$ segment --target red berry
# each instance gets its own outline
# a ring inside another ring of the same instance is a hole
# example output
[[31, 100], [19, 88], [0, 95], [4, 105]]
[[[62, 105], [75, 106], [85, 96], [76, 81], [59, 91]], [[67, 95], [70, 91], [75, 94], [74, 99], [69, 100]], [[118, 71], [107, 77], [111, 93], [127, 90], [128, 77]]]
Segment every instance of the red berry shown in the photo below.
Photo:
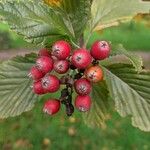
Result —
[[94, 59], [98, 60], [102, 60], [108, 57], [110, 53], [111, 48], [108, 42], [106, 41], [96, 41], [92, 46], [91, 50], [91, 54]]
[[36, 65], [40, 71], [41, 70], [44, 74], [45, 72], [45, 74], [52, 71], [53, 67], [53, 62], [52, 58], [45, 56], [41, 56], [43, 57], [38, 58], [36, 62]]
[[33, 80], [37, 80], [41, 79], [44, 75], [42, 71], [40, 71], [37, 67], [33, 66], [30, 71], [29, 74], [29, 78], [30, 76]]
[[47, 101], [46, 101], [44, 105], [43, 111], [48, 114], [51, 115], [53, 115], [57, 113], [60, 109], [60, 101], [56, 99], [51, 99]]
[[90, 82], [85, 78], [82, 78], [76, 81], [75, 82], [75, 88], [76, 92], [80, 95], [86, 95], [90, 94], [91, 90], [92, 87]]
[[70, 47], [69, 43], [66, 43], [68, 42], [61, 40], [63, 41], [58, 41], [53, 45], [52, 50], [52, 55], [56, 57], [61, 60], [65, 60], [68, 56], [69, 57], [71, 49], [71, 45]]
[[90, 51], [88, 51], [84, 49], [79, 49], [75, 51], [74, 52], [72, 56], [72, 63], [76, 68], [80, 69], [84, 69], [89, 66], [92, 60], [92, 58], [89, 52]]
[[59, 61], [55, 61], [54, 65], [54, 69], [57, 73], [62, 74], [66, 73], [68, 71], [69, 67], [69, 62], [65, 60], [57, 60]]
[[33, 83], [33, 92], [36, 94], [41, 95], [46, 93], [42, 86], [42, 82], [41, 81], [37, 81]]
[[48, 49], [44, 48], [40, 50], [38, 55], [41, 57], [42, 56], [52, 57], [51, 56], [51, 54]]
[[102, 80], [103, 80], [103, 73], [102, 69], [98, 66], [91, 66], [93, 67], [89, 67], [85, 72], [85, 75], [88, 80], [92, 82], [98, 82]]
[[42, 85], [45, 91], [46, 90], [48, 92], [53, 93], [57, 91], [58, 91], [59, 87], [60, 89], [60, 84], [59, 80], [56, 76], [52, 75], [51, 75], [44, 77], [42, 80]]
[[75, 100], [75, 106], [79, 111], [84, 112], [89, 111], [89, 110], [91, 106], [92, 101], [91, 100], [90, 96], [86, 95], [87, 96], [77, 96]]

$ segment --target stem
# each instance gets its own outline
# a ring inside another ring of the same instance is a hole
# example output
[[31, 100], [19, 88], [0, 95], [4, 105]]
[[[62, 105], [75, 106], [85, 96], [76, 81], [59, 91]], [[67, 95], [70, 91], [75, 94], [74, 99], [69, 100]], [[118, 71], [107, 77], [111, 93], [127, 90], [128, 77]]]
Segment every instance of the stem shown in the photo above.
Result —
[[74, 44], [74, 40], [73, 42], [71, 38], [70, 40], [73, 46], [79, 49], [81, 47], [75, 43]]
[[84, 37], [83, 33], [80, 37], [79, 44], [80, 42], [80, 47], [85, 48], [84, 41]]
[[87, 38], [85, 42], [85, 47], [87, 47], [87, 45], [92, 35], [92, 31], [89, 32], [91, 33], [89, 33]]
[[94, 27], [92, 26], [93, 22], [94, 21], [90, 21], [89, 33], [87, 38], [85, 42], [85, 46], [87, 47], [87, 45], [92, 35]]

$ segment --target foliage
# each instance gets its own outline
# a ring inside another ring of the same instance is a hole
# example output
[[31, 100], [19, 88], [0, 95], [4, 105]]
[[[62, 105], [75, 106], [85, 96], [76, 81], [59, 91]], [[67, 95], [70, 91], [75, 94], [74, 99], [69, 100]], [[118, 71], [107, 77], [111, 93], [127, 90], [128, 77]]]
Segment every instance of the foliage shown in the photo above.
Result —
[[115, 101], [115, 105], [116, 109], [122, 117], [129, 115], [133, 116], [132, 117], [132, 123], [135, 127], [139, 127], [141, 130], [148, 131], [150, 130], [149, 126], [150, 122], [150, 114], [149, 116], [150, 105], [149, 101], [150, 97], [149, 92], [150, 94], [150, 71], [146, 71], [144, 70], [138, 74], [134, 68], [130, 65], [116, 64], [109, 66], [105, 66], [107, 67], [103, 69], [106, 75], [106, 81], [108, 88], [109, 89], [111, 98]]
[[117, 0], [109, 0], [109, 4], [107, 0], [93, 0], [91, 11], [92, 15], [91, 28], [91, 30], [100, 30], [98, 29], [109, 27], [113, 25], [117, 25], [121, 22], [127, 21], [131, 19], [132, 19], [132, 17], [138, 13], [142, 12], [143, 13], [148, 13], [150, 8], [150, 6], [149, 2], [143, 2], [139, 0], [121, 0], [123, 1]]
[[0, 108], [0, 118], [6, 118], [10, 116], [15, 116], [20, 114], [23, 112], [31, 110], [33, 108], [34, 104], [37, 100], [37, 96], [33, 94], [33, 93], [30, 86], [31, 86], [31, 81], [28, 77], [27, 75], [28, 71], [33, 64], [35, 57], [34, 55], [28, 55], [25, 57], [17, 57], [11, 60], [1, 63], [0, 68], [0, 98], [1, 96], [0, 103], [1, 107]]
[[99, 127], [106, 126], [105, 123], [105, 122], [108, 118], [108, 111], [110, 106], [109, 97], [108, 93], [109, 93], [107, 88], [106, 87], [106, 83], [104, 82], [100, 83], [99, 83], [95, 85], [94, 85], [91, 96], [92, 97], [94, 98], [92, 107], [90, 111], [90, 112], [87, 113], [83, 115], [84, 122], [89, 126], [93, 127], [95, 126]]
[[[52, 43], [59, 39], [65, 39], [69, 41], [74, 48], [79, 47], [83, 45], [83, 35], [86, 27], [90, 34], [84, 43], [85, 47], [90, 37], [93, 33], [93, 31], [108, 27], [115, 24], [118, 20], [125, 21], [130, 19], [139, 12], [144, 13], [148, 12], [150, 8], [150, 2], [142, 2], [138, 0], [109, 0], [109, 4], [107, 0], [95, 0], [91, 1], [87, 0], [63, 0], [60, 5], [57, 6], [47, 5], [41, 2], [33, 1], [33, 2], [22, 0], [18, 2], [14, 1], [7, 1], [4, 3], [0, 4], [0, 14], [3, 20], [7, 22], [10, 25], [11, 29], [22, 35], [30, 42], [47, 46], [51, 46]], [[85, 122], [92, 126], [96, 125], [101, 126], [107, 118], [106, 115], [109, 109], [108, 102], [114, 101], [116, 109], [122, 117], [129, 115], [132, 117], [132, 125], [146, 131], [150, 131], [150, 115], [149, 103], [150, 97], [149, 93], [150, 75], [149, 71], [142, 71], [142, 62], [140, 57], [132, 55], [124, 49], [122, 45], [114, 45], [112, 42], [112, 54], [115, 55], [122, 54], [126, 56], [131, 63], [131, 65], [123, 64], [116, 64], [112, 65], [110, 59], [105, 62], [101, 63], [105, 76], [105, 81], [96, 85], [95, 86], [92, 93], [92, 98], [94, 102], [92, 111], [85, 115]], [[34, 60], [32, 54], [24, 57], [19, 57], [0, 64], [0, 97], [1, 95], [0, 117], [5, 117], [18, 115], [25, 111], [30, 110], [34, 105], [36, 96], [29, 90], [30, 81], [27, 76], [28, 70]], [[109, 99], [109, 94], [112, 98]]]
[[10, 36], [8, 32], [0, 31], [0, 41], [1, 45], [0, 49], [7, 49], [11, 47], [10, 40], [11, 42]]
[[121, 44], [117, 44], [119, 45], [114, 45], [114, 47], [112, 47], [113, 51], [112, 50], [112, 55], [119, 55], [120, 54], [121, 55], [122, 54], [126, 56], [133, 65], [138, 73], [139, 72], [142, 70], [143, 64], [142, 58], [140, 56], [133, 54], [132, 53], [127, 51]]

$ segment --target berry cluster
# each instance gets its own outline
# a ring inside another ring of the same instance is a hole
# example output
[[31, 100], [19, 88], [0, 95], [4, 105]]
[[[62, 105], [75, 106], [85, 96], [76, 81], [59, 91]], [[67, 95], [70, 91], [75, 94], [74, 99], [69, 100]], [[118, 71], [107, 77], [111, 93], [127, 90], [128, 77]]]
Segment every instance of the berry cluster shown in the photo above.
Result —
[[[74, 105], [79, 111], [84, 112], [88, 111], [90, 109], [92, 101], [89, 95], [90, 95], [92, 88], [92, 84], [103, 80], [103, 73], [101, 67], [98, 66], [99, 60], [102, 60], [108, 57], [111, 49], [109, 43], [106, 41], [98, 41], [93, 44], [90, 51], [82, 48], [75, 50], [71, 53], [71, 47], [69, 43], [65, 41], [58, 41], [52, 46], [52, 50], [50, 51], [47, 49], [42, 49], [39, 51], [38, 58], [35, 65], [31, 69], [29, 75], [34, 81], [32, 86], [34, 93], [40, 95], [48, 93], [53, 93], [59, 90], [61, 84], [63, 88], [61, 92], [61, 95], [59, 99], [51, 99], [45, 102], [44, 106], [43, 111], [51, 115], [55, 114], [59, 111], [61, 104], [64, 104], [66, 108], [66, 115], [71, 116], [74, 111]], [[75, 89], [77, 95], [73, 106], [72, 102], [72, 96]]]

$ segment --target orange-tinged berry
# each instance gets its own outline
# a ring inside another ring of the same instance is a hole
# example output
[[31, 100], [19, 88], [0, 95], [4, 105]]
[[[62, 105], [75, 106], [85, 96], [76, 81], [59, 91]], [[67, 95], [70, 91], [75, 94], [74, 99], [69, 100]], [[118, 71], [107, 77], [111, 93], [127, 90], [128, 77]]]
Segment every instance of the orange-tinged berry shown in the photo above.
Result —
[[103, 80], [103, 72], [101, 68], [102, 67], [96, 66], [91, 66], [93, 67], [89, 67], [85, 72], [85, 75], [88, 80], [95, 83]]

